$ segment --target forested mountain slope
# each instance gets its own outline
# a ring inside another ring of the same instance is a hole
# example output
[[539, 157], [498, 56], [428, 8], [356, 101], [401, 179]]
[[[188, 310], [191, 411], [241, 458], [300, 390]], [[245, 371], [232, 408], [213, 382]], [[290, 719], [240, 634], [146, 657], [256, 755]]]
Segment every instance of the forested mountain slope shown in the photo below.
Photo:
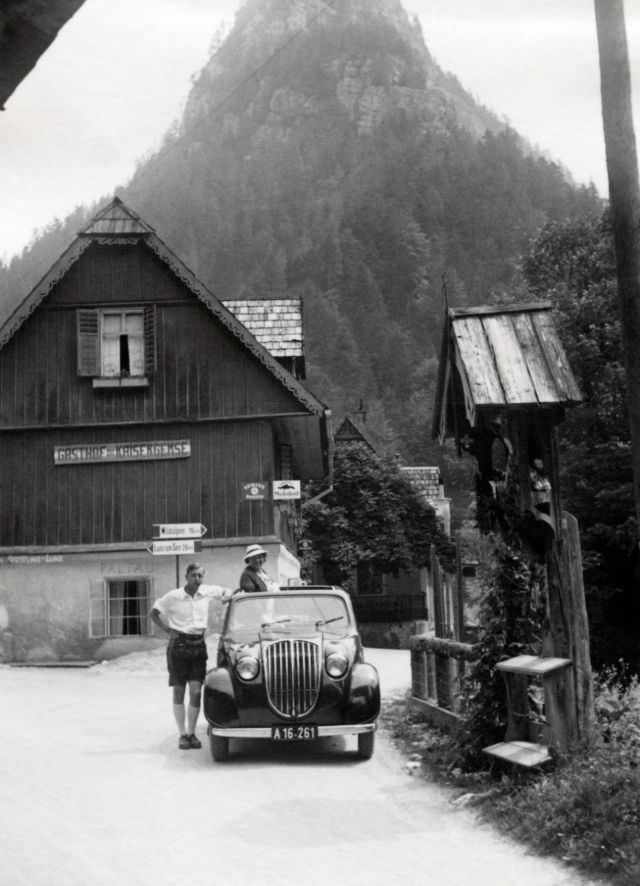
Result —
[[[557, 165], [539, 157], [494, 115], [478, 105], [453, 77], [442, 72], [429, 54], [422, 33], [397, 0], [247, 0], [228, 35], [195, 80], [183, 117], [157, 153], [144, 161], [120, 193], [221, 299], [302, 294], [305, 314], [308, 384], [338, 415], [365, 400], [371, 427], [410, 460], [433, 459], [428, 430], [443, 304], [443, 277], [451, 304], [480, 303], [514, 284], [519, 256], [542, 224], [594, 208], [599, 201], [592, 189], [576, 188]], [[79, 228], [88, 211], [78, 210], [74, 217], [55, 227], [0, 275], [0, 296], [13, 299], [43, 273]]]

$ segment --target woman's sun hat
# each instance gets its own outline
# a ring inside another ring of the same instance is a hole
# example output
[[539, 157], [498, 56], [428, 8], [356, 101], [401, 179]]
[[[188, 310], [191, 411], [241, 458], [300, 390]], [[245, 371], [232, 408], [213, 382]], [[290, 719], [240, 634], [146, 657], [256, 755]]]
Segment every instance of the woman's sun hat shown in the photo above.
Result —
[[262, 555], [267, 556], [267, 552], [261, 546], [257, 544], [250, 544], [246, 549], [244, 557], [244, 561], [246, 562], [254, 557]]

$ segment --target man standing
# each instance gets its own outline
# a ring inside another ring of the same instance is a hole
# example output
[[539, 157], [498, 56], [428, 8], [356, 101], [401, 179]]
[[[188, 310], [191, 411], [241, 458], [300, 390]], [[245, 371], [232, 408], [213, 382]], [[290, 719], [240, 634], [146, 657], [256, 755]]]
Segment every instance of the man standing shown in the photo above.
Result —
[[[201, 743], [194, 733], [200, 709], [202, 684], [206, 673], [207, 651], [205, 637], [208, 620], [209, 602], [214, 598], [223, 598], [228, 592], [223, 587], [202, 584], [205, 570], [199, 563], [191, 563], [186, 570], [186, 582], [184, 586], [169, 591], [155, 602], [151, 612], [151, 620], [168, 634], [167, 662], [169, 674], [169, 685], [173, 690], [173, 711], [179, 733], [179, 749], [201, 748]], [[185, 712], [184, 698], [187, 682], [189, 686], [189, 705]]]

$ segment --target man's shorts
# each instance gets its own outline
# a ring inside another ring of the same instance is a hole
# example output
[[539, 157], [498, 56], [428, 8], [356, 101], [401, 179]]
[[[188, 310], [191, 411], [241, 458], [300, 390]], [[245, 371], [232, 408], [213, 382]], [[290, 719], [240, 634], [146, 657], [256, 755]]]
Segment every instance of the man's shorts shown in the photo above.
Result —
[[206, 674], [207, 649], [204, 637], [181, 634], [170, 639], [167, 649], [167, 663], [169, 674], [169, 686], [184, 686], [191, 681], [203, 682]]

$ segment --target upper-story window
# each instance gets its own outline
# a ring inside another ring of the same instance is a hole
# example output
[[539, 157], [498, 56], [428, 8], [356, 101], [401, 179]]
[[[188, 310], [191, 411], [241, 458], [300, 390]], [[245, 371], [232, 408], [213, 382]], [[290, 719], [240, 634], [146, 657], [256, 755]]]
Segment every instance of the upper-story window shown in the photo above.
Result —
[[138, 309], [78, 309], [77, 314], [78, 346], [78, 375], [92, 377], [94, 387], [142, 385], [147, 383], [147, 376], [155, 369], [155, 314], [152, 306]]
[[144, 316], [142, 311], [103, 311], [100, 320], [100, 374], [106, 378], [125, 378], [144, 375]]

